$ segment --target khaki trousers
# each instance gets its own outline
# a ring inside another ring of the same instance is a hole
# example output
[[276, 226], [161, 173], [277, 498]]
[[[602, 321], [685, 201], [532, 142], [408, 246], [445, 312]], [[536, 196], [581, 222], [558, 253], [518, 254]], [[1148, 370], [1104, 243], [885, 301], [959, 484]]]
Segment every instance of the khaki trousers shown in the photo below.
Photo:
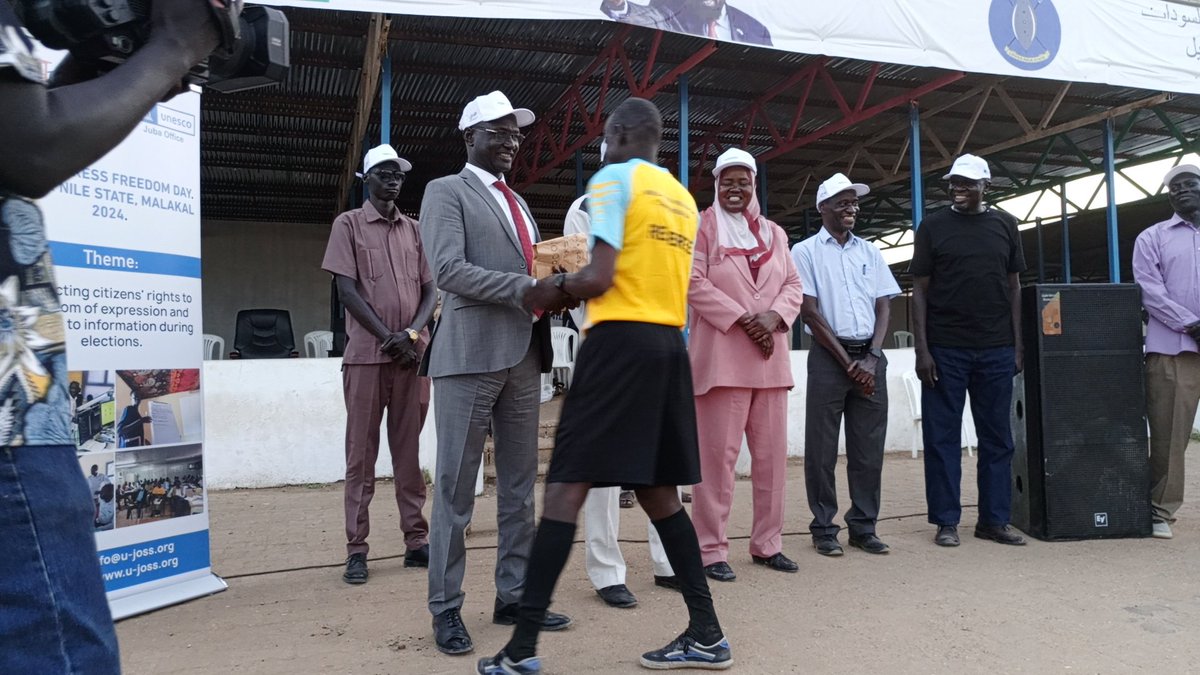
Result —
[[1191, 435], [1200, 397], [1200, 353], [1183, 352], [1177, 355], [1151, 353], [1146, 356], [1146, 381], [1147, 409], [1150, 431], [1151, 499], [1154, 519], [1173, 522], [1175, 513], [1182, 504], [1184, 495], [1185, 453]]

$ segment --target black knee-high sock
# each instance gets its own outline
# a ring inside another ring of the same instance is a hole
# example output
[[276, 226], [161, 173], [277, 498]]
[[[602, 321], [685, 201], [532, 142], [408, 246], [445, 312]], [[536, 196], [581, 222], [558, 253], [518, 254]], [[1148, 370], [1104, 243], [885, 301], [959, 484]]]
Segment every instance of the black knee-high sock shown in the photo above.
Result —
[[540, 522], [531, 551], [522, 598], [519, 606], [517, 623], [512, 636], [505, 648], [506, 653], [515, 662], [535, 655], [538, 635], [558, 579], [568, 559], [576, 530], [576, 523], [551, 520], [544, 517]]
[[660, 537], [668, 559], [679, 582], [689, 613], [688, 635], [703, 645], [711, 645], [724, 635], [718, 620], [703, 569], [698, 540], [692, 523], [685, 510], [681, 508], [678, 512], [664, 519], [652, 521]]

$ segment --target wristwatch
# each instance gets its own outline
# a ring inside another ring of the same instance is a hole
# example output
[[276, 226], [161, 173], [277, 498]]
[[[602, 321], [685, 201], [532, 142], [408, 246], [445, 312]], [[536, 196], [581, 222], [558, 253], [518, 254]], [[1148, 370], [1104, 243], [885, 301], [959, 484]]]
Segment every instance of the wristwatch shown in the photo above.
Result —
[[565, 287], [566, 274], [560, 273], [555, 275], [554, 284], [557, 289], [566, 294]]
[[883, 352], [881, 348], [873, 347], [869, 349], [868, 353], [873, 356], [877, 358], [883, 358]]
[[414, 343], [418, 341], [420, 337], [419, 332], [411, 328], [406, 328], [404, 331], [408, 336], [410, 340]]

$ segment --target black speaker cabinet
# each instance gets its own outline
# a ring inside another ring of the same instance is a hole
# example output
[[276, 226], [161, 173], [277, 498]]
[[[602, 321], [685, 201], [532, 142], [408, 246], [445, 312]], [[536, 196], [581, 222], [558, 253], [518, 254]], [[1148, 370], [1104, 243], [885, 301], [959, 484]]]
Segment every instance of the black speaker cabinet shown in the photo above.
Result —
[[1152, 527], [1145, 395], [1140, 290], [1135, 284], [1032, 285], [1022, 290], [1022, 315], [1026, 368], [1015, 387], [1012, 420], [1016, 450], [1013, 461], [1013, 525], [1040, 540], [1061, 540], [1150, 536]]

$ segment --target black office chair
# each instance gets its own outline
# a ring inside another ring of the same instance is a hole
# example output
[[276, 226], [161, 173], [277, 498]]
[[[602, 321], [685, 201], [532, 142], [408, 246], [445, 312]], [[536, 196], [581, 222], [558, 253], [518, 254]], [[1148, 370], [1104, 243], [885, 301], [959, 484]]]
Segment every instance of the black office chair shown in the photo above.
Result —
[[233, 349], [229, 355], [230, 359], [296, 358], [300, 355], [295, 349], [295, 341], [289, 311], [277, 309], [249, 309], [239, 311], [237, 316]]

